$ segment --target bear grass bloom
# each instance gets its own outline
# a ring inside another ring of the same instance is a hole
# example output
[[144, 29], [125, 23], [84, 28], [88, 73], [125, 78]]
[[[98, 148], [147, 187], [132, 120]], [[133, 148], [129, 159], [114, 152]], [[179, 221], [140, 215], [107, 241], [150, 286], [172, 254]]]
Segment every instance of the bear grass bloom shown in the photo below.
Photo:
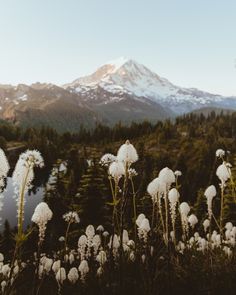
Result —
[[230, 180], [231, 175], [231, 171], [230, 167], [227, 167], [227, 165], [224, 161], [217, 169], [216, 174], [220, 180], [222, 185], [223, 187], [229, 178]]
[[212, 203], [213, 199], [216, 195], [216, 189], [214, 185], [209, 186], [205, 191], [204, 194], [207, 200], [207, 204], [208, 212], [209, 219], [211, 219], [212, 215]]
[[182, 202], [179, 207], [181, 218], [182, 227], [184, 238], [186, 238], [186, 236], [188, 233], [188, 215], [190, 211], [190, 207], [189, 207], [188, 203], [184, 202]]
[[147, 191], [152, 198], [153, 203], [157, 203], [158, 199], [158, 194], [163, 195], [166, 189], [165, 183], [161, 182], [158, 176], [157, 178], [156, 178], [150, 182], [147, 188]]
[[17, 206], [18, 228], [18, 235], [21, 236], [23, 229], [24, 208], [25, 204], [25, 195], [27, 191], [31, 188], [32, 182], [34, 178], [34, 167], [38, 167], [42, 168], [44, 166], [44, 162], [42, 157], [40, 153], [36, 150], [28, 150], [21, 154], [16, 164], [15, 169], [12, 176], [13, 182], [14, 187], [15, 197], [17, 201]]
[[198, 222], [198, 221], [197, 217], [193, 214], [192, 214], [188, 217], [188, 221], [191, 227], [194, 228], [195, 226]]
[[71, 268], [67, 276], [68, 280], [73, 284], [74, 284], [78, 281], [79, 277], [78, 271], [76, 267], [72, 267], [74, 268]]
[[107, 166], [112, 163], [116, 161], [116, 156], [112, 155], [114, 154], [108, 153], [106, 154], [104, 154], [101, 158], [99, 163], [103, 166]]
[[150, 226], [149, 221], [144, 214], [140, 214], [137, 219], [136, 222], [136, 223], [138, 227], [138, 234], [139, 238], [143, 240], [145, 244], [147, 243], [148, 235], [149, 231], [151, 230]]
[[71, 212], [68, 212], [63, 215], [63, 219], [68, 223], [79, 223], [80, 221], [80, 219], [77, 213], [78, 212], [73, 211], [69, 211]]
[[118, 182], [120, 178], [124, 175], [125, 175], [125, 170], [124, 166], [122, 162], [114, 161], [116, 162], [111, 163], [109, 167], [109, 176], [110, 174], [112, 178], [117, 182]]
[[219, 158], [223, 158], [225, 155], [225, 151], [222, 149], [217, 149], [216, 152], [216, 157]]
[[167, 167], [163, 168], [159, 173], [159, 176], [158, 177], [161, 183], [165, 184], [166, 188], [169, 189], [169, 187], [170, 187], [172, 183], [174, 183], [176, 179], [175, 180], [175, 175], [173, 171]]
[[180, 197], [179, 193], [176, 188], [173, 188], [169, 191], [168, 196], [170, 207], [170, 212], [173, 229], [173, 233], [174, 237], [175, 240], [175, 228], [176, 212], [176, 207]]
[[46, 227], [46, 223], [47, 224], [49, 220], [51, 220], [53, 213], [45, 202], [40, 202], [36, 207], [34, 213], [32, 217], [32, 221], [38, 225], [39, 229], [39, 242], [41, 243], [44, 239]]
[[5, 184], [4, 183], [5, 178], [6, 178], [10, 168], [8, 161], [4, 152], [0, 147], [0, 189], [2, 190]]
[[80, 273], [81, 277], [81, 281], [84, 282], [87, 274], [89, 273], [89, 268], [87, 260], [82, 260], [80, 264], [78, 269]]
[[59, 285], [60, 284], [61, 284], [61, 286], [66, 279], [66, 273], [65, 268], [61, 267], [61, 269], [60, 267], [56, 274], [56, 279]]
[[127, 164], [128, 166], [137, 161], [138, 159], [138, 155], [136, 150], [133, 145], [128, 141], [130, 140], [126, 140], [125, 144], [121, 145], [121, 146], [118, 151], [117, 156], [118, 161], [122, 162], [126, 165]]

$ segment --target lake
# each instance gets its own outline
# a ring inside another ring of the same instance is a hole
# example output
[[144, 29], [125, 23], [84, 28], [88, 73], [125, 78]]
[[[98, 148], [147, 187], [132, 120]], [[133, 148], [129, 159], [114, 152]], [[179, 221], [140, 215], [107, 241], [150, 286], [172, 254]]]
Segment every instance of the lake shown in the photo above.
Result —
[[[16, 199], [12, 197], [14, 196], [14, 191], [13, 182], [11, 177], [7, 177], [7, 184], [6, 189], [3, 194], [4, 195], [2, 212], [1, 210], [0, 213], [2, 220], [1, 219], [0, 231], [2, 231], [4, 227], [4, 223], [6, 219], [9, 221], [10, 225], [11, 228], [17, 225], [16, 208]], [[24, 230], [31, 222], [31, 218], [33, 214], [35, 208], [37, 204], [43, 200], [44, 194], [44, 188], [42, 187], [37, 187], [34, 192], [31, 191], [30, 193], [26, 194], [25, 213], [24, 226]]]

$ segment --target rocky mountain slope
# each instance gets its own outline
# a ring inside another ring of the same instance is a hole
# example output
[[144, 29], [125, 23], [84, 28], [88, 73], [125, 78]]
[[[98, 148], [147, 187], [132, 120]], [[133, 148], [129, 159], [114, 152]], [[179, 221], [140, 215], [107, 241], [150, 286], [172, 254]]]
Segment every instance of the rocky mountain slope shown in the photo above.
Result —
[[49, 84], [36, 83], [29, 86], [21, 84], [17, 86], [5, 85], [0, 85], [0, 119], [12, 121], [22, 126], [35, 126], [48, 125], [60, 131], [77, 131], [82, 124], [87, 128], [92, 128], [98, 123], [108, 124], [111, 125], [120, 121], [127, 124], [133, 121], [140, 121], [147, 120], [154, 121], [161, 120], [204, 108], [231, 109], [236, 111], [236, 97], [225, 97], [204, 92], [194, 88], [182, 88], [173, 84], [166, 79], [159, 76], [144, 66], [132, 60], [122, 58], [107, 63], [88, 76], [77, 79], [71, 83], [60, 86]]

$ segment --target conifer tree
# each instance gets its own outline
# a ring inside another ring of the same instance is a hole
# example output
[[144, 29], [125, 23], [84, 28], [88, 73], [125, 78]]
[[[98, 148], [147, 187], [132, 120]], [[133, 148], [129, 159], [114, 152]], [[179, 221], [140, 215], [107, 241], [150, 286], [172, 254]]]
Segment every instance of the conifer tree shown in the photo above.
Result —
[[81, 218], [81, 222], [86, 225], [91, 224], [97, 225], [102, 224], [108, 224], [108, 207], [107, 202], [111, 201], [109, 195], [111, 194], [108, 190], [109, 184], [104, 170], [99, 164], [97, 159], [93, 158], [93, 159], [88, 161], [89, 166], [86, 172], [82, 177], [79, 186], [78, 193], [75, 199], [76, 204], [79, 209], [79, 213]]

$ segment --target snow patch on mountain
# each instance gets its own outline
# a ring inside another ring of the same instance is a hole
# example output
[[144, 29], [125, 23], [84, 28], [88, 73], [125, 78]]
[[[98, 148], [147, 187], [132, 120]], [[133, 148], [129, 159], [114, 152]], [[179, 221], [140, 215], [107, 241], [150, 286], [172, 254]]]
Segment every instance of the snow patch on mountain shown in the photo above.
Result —
[[[181, 114], [189, 111], [207, 106], [218, 106], [224, 104], [225, 97], [208, 93], [194, 88], [183, 88], [175, 85], [153, 72], [143, 65], [136, 62], [136, 61], [122, 57], [116, 60], [108, 62], [99, 68], [91, 75], [77, 79], [71, 83], [64, 86], [65, 88], [87, 97], [87, 101], [90, 98], [88, 94], [94, 93], [100, 88], [113, 95], [108, 100], [104, 100], [104, 103], [111, 102], [113, 97], [117, 95], [121, 96], [127, 94], [132, 96], [136, 99], [146, 98], [163, 106], [168, 108], [177, 114]], [[230, 98], [230, 102], [236, 109], [236, 99]], [[94, 94], [92, 96], [94, 99]]]

